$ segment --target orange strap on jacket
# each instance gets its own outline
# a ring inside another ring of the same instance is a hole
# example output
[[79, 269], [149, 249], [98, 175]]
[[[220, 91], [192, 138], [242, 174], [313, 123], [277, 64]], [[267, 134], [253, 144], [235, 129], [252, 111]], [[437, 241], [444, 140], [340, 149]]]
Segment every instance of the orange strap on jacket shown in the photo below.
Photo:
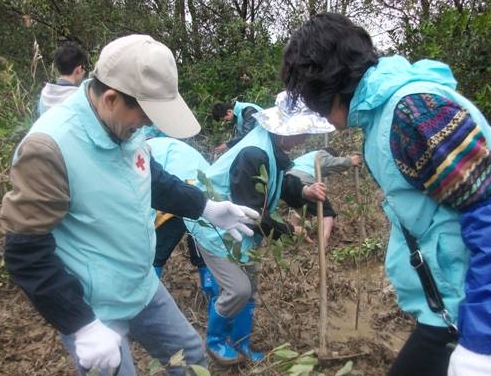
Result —
[[[159, 228], [161, 226], [167, 221], [173, 217], [174, 217], [174, 214], [163, 212], [159, 210], [157, 210], [156, 218], [154, 223], [155, 229]], [[196, 181], [189, 179], [191, 180], [186, 180], [184, 181], [188, 184], [194, 185]]]

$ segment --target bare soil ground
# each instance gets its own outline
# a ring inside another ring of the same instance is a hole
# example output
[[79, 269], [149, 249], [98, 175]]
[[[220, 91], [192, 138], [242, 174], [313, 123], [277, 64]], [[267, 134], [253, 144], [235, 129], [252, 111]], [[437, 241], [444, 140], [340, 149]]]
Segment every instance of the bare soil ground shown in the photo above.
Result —
[[[316, 372], [326, 375], [334, 375], [350, 360], [354, 361], [350, 375], [383, 376], [412, 328], [413, 321], [397, 309], [393, 292], [384, 274], [381, 255], [358, 259], [354, 261], [336, 265], [332, 251], [358, 245], [360, 217], [364, 219], [368, 237], [378, 240], [385, 246], [388, 229], [387, 224], [377, 205], [377, 189], [365, 176], [359, 189], [363, 202], [357, 205], [352, 170], [332, 178], [329, 182], [329, 196], [339, 215], [328, 252], [327, 282], [328, 290], [328, 348], [331, 359], [316, 367]], [[270, 257], [261, 264], [259, 298], [252, 341], [255, 348], [267, 353], [281, 344], [289, 343], [292, 349], [300, 353], [319, 349], [319, 282], [318, 253], [316, 245], [306, 244], [296, 251], [287, 250], [283, 256], [289, 266], [281, 271]], [[0, 376], [76, 376], [75, 371], [55, 332], [35, 311], [17, 287], [4, 274], [0, 279]], [[163, 280], [188, 319], [204, 337], [207, 317], [206, 301], [199, 291], [198, 273], [188, 260], [184, 246], [179, 245], [166, 268]], [[212, 375], [252, 375], [257, 371], [251, 363], [229, 368], [220, 368], [211, 360], [210, 369]], [[149, 364], [152, 359], [135, 343], [134, 351], [140, 375], [150, 375]], [[274, 356], [270, 353], [261, 366], [267, 367], [260, 372], [264, 376], [285, 374], [273, 365]]]
[[[381, 265], [371, 263], [358, 269], [347, 269], [332, 265], [328, 269], [328, 347], [332, 360], [318, 367], [318, 371], [333, 376], [349, 359], [354, 362], [353, 370], [350, 375], [383, 376], [411, 328], [412, 322], [395, 307], [393, 293], [384, 278]], [[295, 256], [290, 271], [283, 271], [283, 282], [276, 267], [268, 263], [261, 268], [260, 298], [258, 305], [253, 342], [255, 349], [267, 352], [284, 343], [291, 343], [291, 348], [301, 353], [319, 347], [319, 304], [317, 254], [313, 246], [308, 246]], [[65, 353], [55, 332], [35, 311], [17, 287], [8, 282], [0, 286], [0, 375], [21, 376], [48, 376], [52, 375], [67, 376], [77, 375]], [[199, 280], [196, 272], [187, 260], [184, 249], [180, 247], [166, 270], [164, 281], [187, 317], [204, 337], [206, 329], [206, 301], [198, 289]], [[252, 375], [253, 367], [249, 364], [228, 368], [219, 367], [211, 361], [210, 368], [212, 375]], [[134, 347], [141, 375], [149, 375], [148, 367], [151, 360], [136, 343]], [[282, 375], [280, 371], [272, 367], [265, 375]], [[357, 329], [356, 324], [358, 287], [360, 291]], [[270, 357], [264, 364], [270, 364], [274, 360]]]

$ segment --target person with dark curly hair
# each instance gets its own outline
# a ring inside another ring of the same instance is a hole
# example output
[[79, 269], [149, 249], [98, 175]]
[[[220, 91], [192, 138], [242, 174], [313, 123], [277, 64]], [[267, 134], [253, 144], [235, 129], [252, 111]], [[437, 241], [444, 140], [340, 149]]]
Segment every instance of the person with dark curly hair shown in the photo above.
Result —
[[[491, 140], [491, 129], [481, 112], [468, 100], [456, 91], [457, 83], [449, 67], [441, 62], [423, 59], [412, 64], [402, 56], [379, 57], [368, 32], [340, 14], [328, 13], [314, 16], [294, 32], [284, 52], [281, 77], [293, 103], [300, 97], [310, 109], [324, 115], [338, 130], [348, 126], [361, 128], [364, 134], [364, 161], [384, 193], [384, 210], [392, 224], [385, 264], [387, 273], [396, 290], [399, 304], [402, 310], [412, 315], [417, 321], [415, 329], [400, 352], [389, 372], [390, 376], [408, 375], [429, 376], [482, 376], [491, 374], [491, 274], [488, 269], [491, 262], [491, 159], [488, 145]], [[453, 351], [447, 344], [455, 342], [457, 326], [459, 333], [458, 343]], [[413, 261], [410, 266], [408, 247], [411, 249]]]

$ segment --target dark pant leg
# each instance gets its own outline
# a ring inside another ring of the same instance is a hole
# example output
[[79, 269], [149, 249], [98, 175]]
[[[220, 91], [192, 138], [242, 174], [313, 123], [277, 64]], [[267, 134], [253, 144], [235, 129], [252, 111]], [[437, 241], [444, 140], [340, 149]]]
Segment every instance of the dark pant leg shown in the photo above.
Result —
[[193, 237], [189, 234], [187, 236], [187, 244], [189, 252], [189, 255], [190, 261], [192, 265], [197, 267], [198, 268], [205, 267], [206, 265], [200, 253], [199, 252], [197, 245]]
[[[197, 364], [207, 368], [207, 362], [201, 337], [189, 322], [181, 311], [168, 291], [162, 284], [159, 284], [156, 294], [150, 302], [140, 313], [130, 320], [130, 335], [145, 348], [153, 358], [157, 358], [164, 366], [168, 363], [171, 357], [180, 351], [183, 351], [184, 360], [187, 365]], [[181, 376], [185, 375], [185, 367], [176, 362], [176, 366], [168, 365], [166, 368], [166, 375]]]
[[387, 376], [447, 376], [447, 370], [450, 356], [452, 350], [446, 345], [456, 339], [454, 335], [449, 332], [448, 328], [425, 325], [418, 323], [415, 329], [401, 350], [390, 370]]
[[181, 218], [172, 217], [156, 229], [156, 253], [154, 263], [155, 266], [164, 266], [172, 252], [182, 238], [186, 230], [186, 226]]
[[[323, 216], [326, 217], [331, 217], [336, 218], [337, 214], [333, 208], [328, 198], [326, 196], [326, 200], [323, 201]], [[309, 202], [311, 201], [307, 202], [307, 213], [314, 216], [317, 215], [317, 203], [315, 202]]]

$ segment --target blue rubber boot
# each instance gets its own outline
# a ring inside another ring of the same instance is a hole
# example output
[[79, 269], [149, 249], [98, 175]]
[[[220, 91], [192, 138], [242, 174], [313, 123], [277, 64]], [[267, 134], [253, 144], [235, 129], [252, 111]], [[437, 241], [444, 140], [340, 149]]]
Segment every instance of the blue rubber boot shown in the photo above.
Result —
[[159, 279], [161, 279], [163, 270], [163, 266], [160, 266], [154, 265], [154, 269], [156, 274]]
[[234, 348], [237, 350], [248, 359], [254, 362], [258, 362], [264, 358], [263, 353], [252, 351], [250, 347], [250, 338], [252, 333], [255, 308], [255, 301], [249, 301], [241, 312], [234, 319], [230, 341]]
[[228, 338], [230, 334], [232, 319], [226, 318], [219, 315], [216, 311], [214, 304], [216, 300], [216, 297], [210, 301], [206, 343], [206, 348], [208, 352], [219, 364], [228, 365], [236, 364], [243, 361], [244, 357], [228, 343]]
[[201, 286], [202, 290], [205, 294], [210, 300], [218, 295], [219, 289], [218, 285], [209, 269], [205, 266], [203, 267], [199, 267], [198, 270], [200, 276]]

